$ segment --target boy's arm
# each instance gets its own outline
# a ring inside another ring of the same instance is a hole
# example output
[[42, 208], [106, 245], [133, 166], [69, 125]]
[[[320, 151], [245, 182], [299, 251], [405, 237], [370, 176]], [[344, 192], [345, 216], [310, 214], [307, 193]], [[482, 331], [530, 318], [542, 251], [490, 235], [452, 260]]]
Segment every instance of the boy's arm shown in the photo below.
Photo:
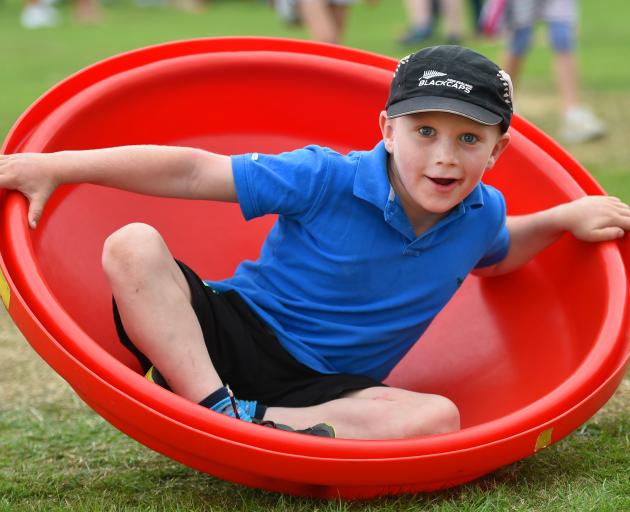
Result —
[[495, 265], [474, 270], [473, 274], [481, 276], [493, 276], [508, 273], [522, 266], [566, 232], [570, 232], [578, 239], [591, 242], [595, 242], [618, 239], [624, 235], [625, 231], [630, 230], [630, 207], [617, 198], [606, 196], [587, 196], [571, 202], [559, 205], [550, 209], [527, 215], [507, 217], [507, 225], [510, 236], [510, 245], [506, 257]]
[[31, 227], [35, 228], [46, 202], [57, 186], [72, 183], [90, 183], [158, 196], [229, 201], [237, 201], [230, 157], [192, 148], [142, 145], [80, 151], [65, 151], [54, 153], [26, 153], [10, 155], [0, 155], [0, 188], [19, 190], [29, 199], [28, 221]]

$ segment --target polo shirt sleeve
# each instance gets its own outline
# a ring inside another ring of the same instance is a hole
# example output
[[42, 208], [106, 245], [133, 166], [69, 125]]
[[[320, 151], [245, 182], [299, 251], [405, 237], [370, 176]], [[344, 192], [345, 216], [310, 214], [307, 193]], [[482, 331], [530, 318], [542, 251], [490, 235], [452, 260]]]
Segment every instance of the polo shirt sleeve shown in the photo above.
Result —
[[485, 201], [484, 208], [488, 207], [490, 217], [495, 228], [489, 232], [493, 233], [487, 250], [484, 255], [478, 262], [475, 267], [480, 268], [496, 264], [505, 258], [509, 249], [510, 237], [506, 222], [506, 209], [505, 200], [502, 194], [497, 190], [492, 187], [485, 187], [488, 193], [484, 200]]
[[248, 220], [267, 214], [277, 214], [296, 219], [304, 219], [315, 209], [323, 194], [327, 183], [329, 151], [314, 145], [293, 151], [274, 155], [254, 153], [232, 156], [232, 164], [234, 180], [239, 204], [244, 217]]

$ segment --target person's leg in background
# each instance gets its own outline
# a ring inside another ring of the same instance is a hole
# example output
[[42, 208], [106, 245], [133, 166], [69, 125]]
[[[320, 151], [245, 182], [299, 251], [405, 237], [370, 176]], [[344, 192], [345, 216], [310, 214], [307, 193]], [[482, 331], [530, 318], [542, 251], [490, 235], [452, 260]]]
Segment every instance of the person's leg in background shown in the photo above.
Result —
[[526, 55], [530, 47], [534, 25], [537, 19], [546, 19], [549, 37], [549, 45], [553, 53], [553, 69], [562, 106], [562, 125], [559, 136], [566, 142], [571, 143], [583, 142], [603, 136], [607, 130], [604, 124], [587, 106], [580, 104], [578, 67], [576, 55], [577, 31], [577, 6], [573, 0], [551, 0], [544, 2], [537, 0], [510, 0], [507, 5], [506, 20], [508, 35], [506, 54], [504, 58], [504, 68], [511, 76], [515, 87], [518, 82]]
[[511, 76], [513, 84], [517, 83], [522, 69], [523, 64], [530, 46], [533, 29], [532, 25], [513, 29], [508, 35], [508, 40], [506, 52], [503, 60], [504, 62], [503, 68]]
[[461, 0], [441, 0], [441, 10], [443, 14], [445, 35], [447, 44], [460, 44], [462, 37], [462, 27]]
[[346, 25], [349, 6], [345, 3], [340, 2], [336, 3], [325, 0], [298, 0], [299, 14], [303, 23], [313, 39], [318, 41], [335, 44], [339, 44], [343, 37]]
[[103, 12], [99, 0], [74, 0], [73, 5], [73, 17], [78, 23], [85, 24], [97, 24], [103, 20]]
[[399, 43], [405, 45], [416, 45], [421, 43], [432, 36], [439, 16], [443, 16], [444, 20], [444, 25], [445, 39], [447, 44], [459, 44], [462, 38], [461, 17], [461, 0], [405, 0], [404, 4], [407, 15], [409, 28], [398, 40]]
[[563, 123], [560, 134], [563, 140], [570, 143], [579, 143], [598, 138], [606, 134], [606, 125], [593, 112], [589, 107], [580, 103], [579, 92], [579, 77], [576, 53], [576, 26], [568, 21], [549, 21], [548, 26], [550, 44], [554, 53], [553, 65], [556, 81], [563, 105]]

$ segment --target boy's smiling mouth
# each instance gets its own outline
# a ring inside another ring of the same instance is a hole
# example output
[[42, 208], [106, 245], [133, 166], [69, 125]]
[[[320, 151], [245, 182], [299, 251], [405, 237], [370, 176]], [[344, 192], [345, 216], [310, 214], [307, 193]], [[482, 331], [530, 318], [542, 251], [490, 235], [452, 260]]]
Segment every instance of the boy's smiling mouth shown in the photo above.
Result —
[[427, 176], [427, 178], [436, 184], [443, 187], [446, 187], [453, 184], [458, 181], [457, 179], [453, 178], [441, 178], [431, 177]]

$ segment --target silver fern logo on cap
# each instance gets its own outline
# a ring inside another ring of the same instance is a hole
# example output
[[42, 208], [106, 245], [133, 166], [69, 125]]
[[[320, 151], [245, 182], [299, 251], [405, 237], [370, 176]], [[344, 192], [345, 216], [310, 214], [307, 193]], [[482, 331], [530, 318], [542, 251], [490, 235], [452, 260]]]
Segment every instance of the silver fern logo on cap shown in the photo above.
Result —
[[423, 72], [422, 79], [429, 79], [437, 77], [446, 76], [448, 75], [445, 73], [434, 70], [427, 70]]

